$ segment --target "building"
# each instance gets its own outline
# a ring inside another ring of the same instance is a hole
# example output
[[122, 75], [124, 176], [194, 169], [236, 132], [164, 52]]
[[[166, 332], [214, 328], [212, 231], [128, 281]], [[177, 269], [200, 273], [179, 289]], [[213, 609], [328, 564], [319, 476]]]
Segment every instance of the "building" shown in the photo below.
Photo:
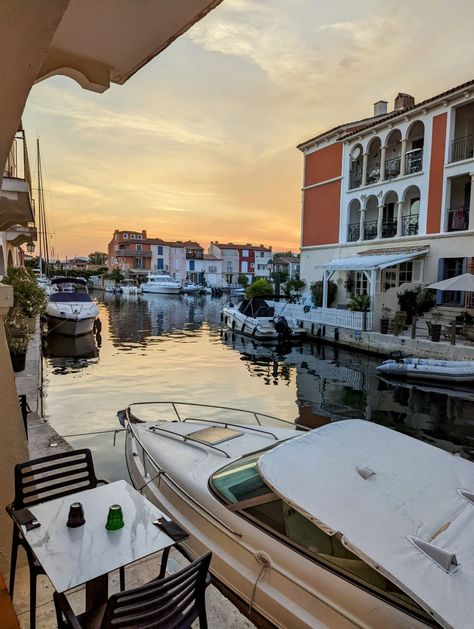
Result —
[[211, 242], [208, 250], [209, 254], [213, 255], [222, 260], [222, 286], [234, 286], [238, 284], [239, 275], [243, 274], [247, 276], [249, 282], [253, 282], [256, 277], [269, 277], [268, 264], [271, 257], [271, 247], [266, 247], [263, 245], [255, 246], [250, 243], [245, 244], [223, 243], [216, 242]]
[[125, 231], [115, 230], [114, 235], [108, 246], [108, 268], [109, 272], [116, 269], [125, 274], [143, 275], [148, 273], [151, 269], [151, 259], [152, 255], [150, 242], [147, 239], [147, 233], [145, 229], [140, 232], [134, 231]]
[[[365, 292], [371, 295], [374, 314], [384, 304], [398, 309], [397, 294], [402, 286], [426, 284], [457, 275], [473, 267], [474, 243], [474, 80], [417, 103], [411, 95], [399, 93], [389, 113], [386, 100], [375, 103], [373, 115], [365, 119], [342, 124], [300, 144], [298, 148], [304, 154], [304, 175], [302, 213], [301, 275], [308, 285], [315, 280], [324, 280], [325, 302], [329, 278], [337, 283], [336, 304], [346, 304], [352, 296]], [[437, 300], [447, 306], [472, 306], [462, 293], [439, 292]]]
[[290, 280], [299, 278], [300, 274], [300, 255], [282, 255], [275, 253], [270, 263], [269, 262], [270, 273], [281, 272], [286, 274]]

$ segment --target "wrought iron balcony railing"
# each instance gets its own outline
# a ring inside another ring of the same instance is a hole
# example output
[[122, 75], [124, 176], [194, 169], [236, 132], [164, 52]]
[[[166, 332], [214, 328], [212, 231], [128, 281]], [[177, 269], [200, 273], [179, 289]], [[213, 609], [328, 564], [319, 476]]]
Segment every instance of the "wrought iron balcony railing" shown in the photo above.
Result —
[[377, 227], [378, 221], [376, 220], [371, 220], [373, 221], [368, 221], [364, 222], [364, 240], [371, 240], [376, 238], [377, 236]]
[[396, 236], [397, 230], [397, 223], [396, 219], [391, 221], [384, 221], [382, 224], [382, 238], [391, 238]]
[[352, 189], [360, 187], [362, 184], [362, 172], [361, 168], [355, 167], [353, 166], [350, 171], [349, 178], [349, 188]]
[[422, 171], [423, 153], [423, 149], [415, 149], [408, 152], [405, 157], [405, 174], [413, 174]]
[[142, 251], [126, 248], [122, 248], [124, 249], [119, 249], [114, 252], [116, 258], [123, 257], [130, 257], [151, 258], [152, 254], [151, 251]]
[[367, 180], [367, 184], [376, 183], [380, 178], [380, 164], [374, 164], [376, 163], [372, 164], [368, 167]]
[[474, 144], [472, 134], [464, 137], [456, 139], [451, 142], [451, 148], [450, 161], [453, 162], [459, 161], [471, 158], [474, 156]]
[[359, 240], [360, 232], [360, 223], [353, 223], [348, 225], [348, 242], [355, 242]]
[[469, 209], [462, 207], [458, 208], [448, 209], [447, 213], [448, 213], [447, 231], [450, 232], [467, 230], [469, 225]]
[[402, 216], [401, 233], [402, 236], [416, 235], [418, 234], [419, 220], [419, 215], [418, 214], [414, 215]]
[[400, 173], [401, 161], [401, 157], [395, 157], [385, 161], [385, 179], [387, 180], [392, 179], [398, 177]]

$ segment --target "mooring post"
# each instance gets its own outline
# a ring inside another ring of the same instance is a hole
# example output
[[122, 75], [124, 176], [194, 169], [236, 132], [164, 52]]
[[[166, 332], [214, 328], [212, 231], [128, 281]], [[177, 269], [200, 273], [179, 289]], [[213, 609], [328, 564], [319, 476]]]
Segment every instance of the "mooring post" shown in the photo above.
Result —
[[416, 316], [413, 316], [412, 321], [411, 334], [411, 338], [414, 339], [416, 338], [416, 334], [417, 318]]

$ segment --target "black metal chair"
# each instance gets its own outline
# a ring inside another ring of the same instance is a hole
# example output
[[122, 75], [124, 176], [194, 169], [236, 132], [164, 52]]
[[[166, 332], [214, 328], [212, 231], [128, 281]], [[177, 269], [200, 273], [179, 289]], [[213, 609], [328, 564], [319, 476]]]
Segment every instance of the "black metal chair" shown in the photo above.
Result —
[[190, 629], [194, 620], [199, 619], [200, 629], [207, 629], [207, 618], [205, 602], [205, 591], [209, 583], [208, 570], [212, 554], [209, 552], [181, 570], [166, 577], [156, 579], [144, 585], [113, 595], [99, 608], [89, 610], [83, 614], [76, 616], [64, 594], [55, 592], [54, 597], [58, 628], [63, 629], [69, 628], [76, 629], [123, 629], [127, 628], [168, 629]]
[[[79, 491], [91, 489], [101, 484], [107, 484], [107, 481], [97, 479], [94, 468], [91, 451], [87, 449], [64, 452], [32, 460], [16, 465], [14, 470], [15, 486], [15, 497], [13, 502], [5, 508], [10, 516], [15, 520], [15, 511], [22, 508], [27, 508], [57, 498], [63, 497]], [[18, 549], [19, 545], [23, 546], [26, 553], [29, 565], [30, 581], [30, 628], [35, 629], [36, 623], [36, 582], [37, 576], [46, 573], [38, 560], [27, 544], [18, 525], [14, 522], [11, 555], [9, 590], [10, 596], [13, 600]], [[122, 591], [125, 587], [125, 575], [123, 567], [120, 571], [120, 587]]]

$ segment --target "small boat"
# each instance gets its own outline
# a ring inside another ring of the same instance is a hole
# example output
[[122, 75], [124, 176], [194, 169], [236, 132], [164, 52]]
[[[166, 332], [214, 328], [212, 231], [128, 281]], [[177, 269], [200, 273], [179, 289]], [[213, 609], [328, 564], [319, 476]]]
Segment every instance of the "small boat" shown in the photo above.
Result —
[[399, 378], [404, 378], [437, 381], [448, 384], [453, 382], [464, 383], [474, 383], [474, 361], [465, 360], [455, 361], [433, 359], [411, 358], [404, 358], [399, 360], [392, 359], [385, 361], [381, 365], [377, 367], [377, 371], [382, 374]]
[[275, 316], [275, 311], [273, 307], [268, 305], [264, 298], [256, 297], [251, 299], [245, 299], [236, 307], [232, 302], [223, 308], [221, 317], [226, 326], [233, 331], [250, 336], [256, 340], [267, 341], [278, 341], [283, 339], [298, 338], [302, 336], [303, 330], [299, 328], [295, 320], [289, 319], [282, 315]]
[[172, 294], [178, 294], [181, 290], [181, 283], [172, 279], [170, 275], [166, 274], [149, 274], [146, 281], [141, 286], [143, 293]]
[[182, 292], [186, 294], [199, 294], [203, 289], [202, 285], [186, 282], [185, 282], [182, 287]]
[[349, 627], [389, 627], [393, 629], [430, 627], [471, 627], [474, 610], [474, 557], [472, 549], [472, 528], [474, 524], [474, 463], [390, 429], [364, 420], [344, 420], [301, 433], [297, 427], [259, 413], [176, 402], [134, 404], [118, 414], [127, 429], [126, 458], [132, 484], [191, 534], [185, 545], [197, 554], [212, 550], [211, 572], [221, 590], [243, 609], [251, 610], [249, 617], [280, 628]]
[[128, 279], [120, 280], [119, 286], [120, 292], [125, 295], [139, 295], [140, 289], [136, 281]]
[[246, 289], [244, 288], [231, 288], [230, 290], [230, 294], [237, 296], [244, 296], [246, 291]]
[[51, 279], [51, 293], [46, 308], [46, 313], [49, 332], [69, 336], [77, 336], [89, 333], [93, 331], [95, 321], [99, 313], [97, 304], [91, 298], [88, 292], [86, 280], [80, 278], [64, 277]]

